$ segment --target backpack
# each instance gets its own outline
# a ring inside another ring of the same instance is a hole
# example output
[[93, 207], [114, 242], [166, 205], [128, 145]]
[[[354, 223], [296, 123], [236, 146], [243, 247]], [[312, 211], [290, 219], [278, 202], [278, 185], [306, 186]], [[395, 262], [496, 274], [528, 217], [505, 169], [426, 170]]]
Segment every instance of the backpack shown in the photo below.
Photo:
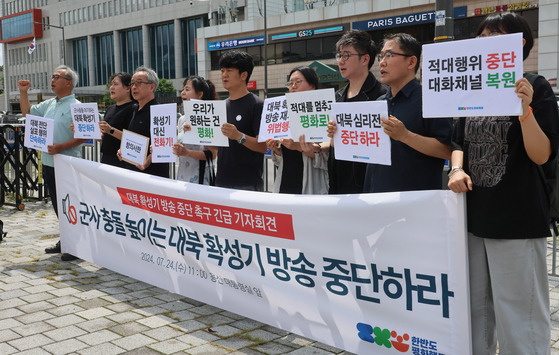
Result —
[[[548, 199], [550, 216], [550, 222], [552, 225], [557, 236], [557, 231], [556, 222], [559, 222], [559, 152], [554, 151], [548, 161], [542, 165], [537, 165], [538, 172], [543, 184]], [[526, 77], [533, 87], [535, 80], [541, 75], [527, 73], [525, 77]]]

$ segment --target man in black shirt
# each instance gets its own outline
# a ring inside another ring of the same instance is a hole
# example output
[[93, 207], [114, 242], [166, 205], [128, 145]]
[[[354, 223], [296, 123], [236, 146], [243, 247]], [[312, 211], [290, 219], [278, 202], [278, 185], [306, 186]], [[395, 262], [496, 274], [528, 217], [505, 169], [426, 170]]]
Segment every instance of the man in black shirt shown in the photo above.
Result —
[[234, 50], [224, 53], [220, 59], [221, 75], [223, 86], [229, 93], [229, 97], [226, 101], [227, 115], [227, 123], [222, 125], [222, 133], [229, 138], [229, 147], [219, 147], [216, 180], [216, 186], [236, 189], [256, 191], [263, 191], [263, 154], [266, 150], [266, 142], [258, 143], [258, 136], [263, 105], [263, 100], [248, 91], [247, 85], [254, 66], [253, 59], [248, 53]]
[[[157, 74], [152, 69], [145, 67], [139, 67], [134, 74], [131, 81], [132, 95], [138, 103], [138, 105], [131, 119], [128, 130], [147, 137], [150, 137], [151, 124], [150, 107], [157, 104], [155, 97], [155, 93], [159, 80]], [[135, 166], [127, 163], [126, 167], [131, 170], [140, 171], [153, 175], [169, 178], [169, 163], [156, 163], [152, 164], [151, 159], [151, 153], [146, 158], [144, 164]]]

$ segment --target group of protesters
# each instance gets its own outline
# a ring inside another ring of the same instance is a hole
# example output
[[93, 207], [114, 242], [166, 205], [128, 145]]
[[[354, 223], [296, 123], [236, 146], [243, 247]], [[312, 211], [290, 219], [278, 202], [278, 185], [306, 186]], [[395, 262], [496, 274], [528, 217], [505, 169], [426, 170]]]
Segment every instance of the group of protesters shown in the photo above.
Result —
[[[255, 65], [249, 53], [234, 50], [223, 53], [219, 62], [222, 83], [229, 96], [226, 100], [227, 123], [222, 124], [221, 132], [230, 139], [227, 147], [207, 147], [176, 143], [172, 150], [179, 158], [178, 178], [185, 181], [252, 191], [264, 191], [263, 176], [264, 153], [268, 147], [278, 168], [274, 192], [300, 194], [348, 194], [441, 189], [444, 161], [450, 160], [448, 188], [457, 193], [467, 193], [467, 207], [472, 344], [474, 354], [495, 354], [499, 343], [500, 354], [546, 354], [550, 352], [550, 326], [546, 252], [549, 229], [549, 207], [537, 167], [553, 158], [559, 145], [559, 118], [553, 92], [547, 80], [541, 76], [525, 77], [516, 82], [515, 91], [522, 102], [522, 116], [459, 118], [453, 126], [453, 118], [424, 118], [422, 114], [422, 88], [416, 77], [421, 57], [422, 45], [409, 34], [401, 33], [387, 35], [379, 52], [367, 32], [352, 30], [344, 34], [336, 44], [336, 56], [341, 74], [349, 83], [335, 93], [337, 102], [387, 100], [389, 116], [380, 118], [382, 127], [391, 140], [391, 166], [335, 160], [333, 142], [307, 143], [304, 136], [258, 142], [263, 100], [247, 90], [247, 85]], [[156, 105], [157, 74], [151, 68], [139, 67], [134, 74], [118, 73], [110, 78], [110, 96], [117, 103], [108, 108], [101, 124], [103, 157], [100, 162], [169, 178], [169, 163], [152, 163], [149, 153], [143, 165], [123, 164], [119, 150], [123, 128], [150, 137], [150, 105]], [[69, 67], [59, 66], [52, 76], [51, 87], [56, 97], [31, 107], [27, 94], [30, 84], [26, 79], [19, 82], [22, 112], [55, 119], [54, 143], [42, 157], [44, 177], [56, 212], [56, 191], [53, 155], [60, 153], [79, 157], [82, 140], [73, 138], [71, 130], [70, 104], [78, 102], [72, 92], [77, 83], [77, 74]], [[500, 13], [487, 16], [478, 28], [477, 37], [486, 37], [519, 32], [523, 34], [523, 60], [527, 58], [534, 43], [531, 29], [525, 19], [514, 13]], [[214, 83], [198, 76], [185, 79], [181, 94], [182, 99], [215, 100], [217, 96]], [[298, 66], [290, 72], [287, 86], [290, 93], [318, 89], [319, 81], [314, 69]], [[178, 138], [191, 128], [185, 117], [180, 117], [178, 127]], [[327, 128], [328, 137], [332, 139], [337, 129], [335, 121], [330, 121]], [[379, 81], [370, 70], [376, 58], [379, 62]], [[60, 243], [46, 249], [46, 253], [61, 253]], [[214, 182], [212, 161], [217, 158], [218, 164]], [[74, 260], [74, 256], [62, 253], [62, 260]], [[497, 138], [491, 132], [505, 132]]]

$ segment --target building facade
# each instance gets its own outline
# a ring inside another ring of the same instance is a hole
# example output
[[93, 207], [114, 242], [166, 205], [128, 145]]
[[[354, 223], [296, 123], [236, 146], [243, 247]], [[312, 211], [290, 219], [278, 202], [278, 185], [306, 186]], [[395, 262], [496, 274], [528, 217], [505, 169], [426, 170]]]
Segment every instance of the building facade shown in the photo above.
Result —
[[[251, 54], [257, 63], [249, 86], [260, 95], [274, 96], [284, 94], [287, 75], [297, 65], [311, 65], [320, 71], [321, 82], [326, 86], [338, 87], [343, 85], [334, 56], [336, 42], [344, 31], [351, 29], [367, 30], [377, 43], [389, 32], [408, 32], [424, 43], [433, 43], [435, 28], [435, 0], [378, 0], [370, 1], [342, 0], [266, 0], [221, 0], [204, 1], [192, 0], [94, 0], [86, 2], [65, 0], [3, 0], [2, 41], [5, 45], [5, 83], [12, 107], [18, 100], [17, 79], [30, 79], [37, 101], [50, 94], [50, 75], [55, 67], [65, 62], [80, 74], [80, 82], [75, 92], [84, 101], [97, 101], [104, 93], [108, 77], [114, 72], [122, 71], [133, 72], [140, 64], [154, 68], [160, 77], [171, 80], [178, 91], [185, 77], [195, 74], [211, 79], [225, 97], [217, 61], [222, 51], [237, 48]], [[474, 1], [455, 0], [453, 15], [455, 39], [471, 38], [484, 14], [502, 11], [519, 11], [530, 23], [536, 39], [532, 53], [525, 63], [525, 70], [543, 75], [556, 87], [559, 64], [559, 0], [517, 1], [478, 0]], [[25, 32], [30, 20], [21, 18], [33, 11], [34, 30]], [[27, 53], [34, 35], [36, 39], [35, 52]], [[374, 63], [372, 73], [378, 72], [378, 63]]]

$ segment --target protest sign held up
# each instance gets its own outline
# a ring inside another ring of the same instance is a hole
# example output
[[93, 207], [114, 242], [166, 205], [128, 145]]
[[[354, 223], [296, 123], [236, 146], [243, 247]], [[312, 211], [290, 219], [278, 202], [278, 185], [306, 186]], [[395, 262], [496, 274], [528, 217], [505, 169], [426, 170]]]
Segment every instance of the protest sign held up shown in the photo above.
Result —
[[264, 142], [270, 138], [277, 140], [281, 138], [291, 138], [291, 131], [290, 131], [286, 97], [284, 96], [278, 96], [280, 97], [267, 98], [264, 102], [258, 139], [259, 142]]
[[99, 125], [99, 116], [97, 103], [80, 103], [78, 104], [71, 104], [71, 111], [74, 128], [74, 138], [87, 139], [101, 139], [101, 133]]
[[176, 129], [177, 119], [176, 115], [177, 109], [176, 103], [169, 104], [155, 105], [150, 106], [151, 128], [151, 140], [153, 149], [152, 154], [152, 162], [156, 163], [175, 162], [177, 158], [173, 151], [173, 146], [177, 139], [177, 133]]
[[24, 145], [25, 147], [42, 151], [48, 152], [48, 146], [53, 144], [54, 134], [54, 121], [51, 119], [40, 117], [28, 114], [25, 121], [25, 130]]
[[513, 34], [424, 45], [422, 70], [423, 78], [423, 117], [508, 116], [517, 116], [522, 113], [521, 102], [514, 91], [516, 82], [523, 77], [523, 66], [522, 33]]
[[183, 101], [184, 112], [187, 118], [186, 122], [191, 125], [191, 130], [186, 132], [183, 137], [182, 143], [216, 146], [220, 146], [225, 147], [229, 145], [229, 140], [221, 131], [222, 124], [227, 122], [226, 107], [225, 101], [215, 100], [207, 100], [203, 101], [195, 100]]
[[314, 90], [302, 92], [287, 93], [286, 96], [292, 138], [297, 141], [302, 134], [305, 134], [305, 141], [310, 142], [321, 142], [329, 140], [327, 136], [327, 126], [331, 116], [331, 106], [335, 99], [335, 94], [334, 89], [330, 88], [331, 89]]

